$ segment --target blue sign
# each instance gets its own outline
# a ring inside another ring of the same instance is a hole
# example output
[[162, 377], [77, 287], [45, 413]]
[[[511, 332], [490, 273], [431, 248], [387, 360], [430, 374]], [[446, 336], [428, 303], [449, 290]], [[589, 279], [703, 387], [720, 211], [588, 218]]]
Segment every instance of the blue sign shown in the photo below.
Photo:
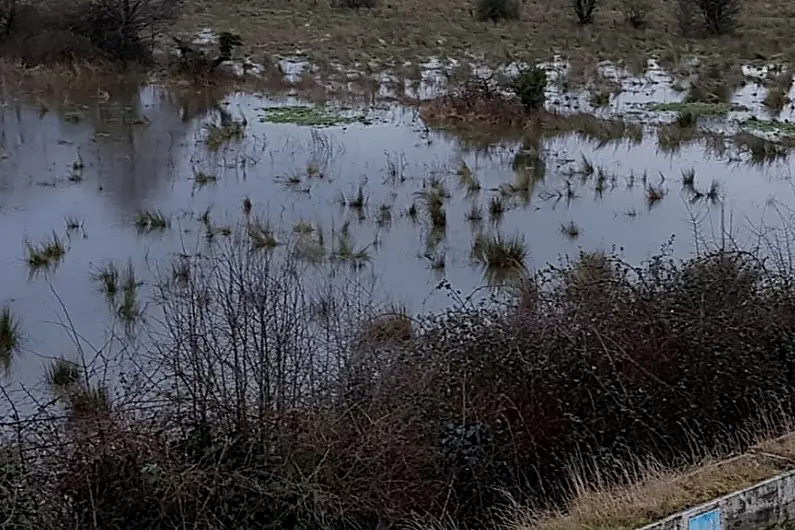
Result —
[[688, 530], [722, 530], [721, 517], [720, 509], [718, 509], [707, 512], [703, 513], [693, 517], [689, 518], [688, 526]]

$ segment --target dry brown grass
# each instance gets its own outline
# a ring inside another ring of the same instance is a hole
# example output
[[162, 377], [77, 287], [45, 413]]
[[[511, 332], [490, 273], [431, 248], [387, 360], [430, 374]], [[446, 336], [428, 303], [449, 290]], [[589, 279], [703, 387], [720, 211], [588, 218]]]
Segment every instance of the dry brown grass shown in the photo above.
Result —
[[293, 54], [299, 49], [318, 62], [334, 60], [349, 64], [361, 60], [397, 64], [430, 56], [461, 57], [484, 54], [487, 62], [504, 62], [507, 57], [545, 57], [557, 52], [578, 56], [624, 59], [650, 53], [671, 56], [693, 53], [753, 60], [783, 54], [791, 59], [795, 56], [795, 42], [791, 38], [795, 24], [795, 3], [785, 0], [746, 0], [736, 35], [709, 39], [684, 39], [680, 36], [673, 2], [666, 0], [650, 0], [646, 29], [636, 29], [626, 22], [620, 0], [605, 0], [596, 12], [594, 24], [583, 27], [575, 22], [568, 0], [525, 0], [520, 20], [497, 24], [477, 21], [473, 14], [474, 2], [463, 0], [440, 0], [433, 2], [418, 0], [380, 0], [375, 9], [358, 11], [332, 8], [327, 0], [275, 0], [268, 2], [241, 0], [232, 3], [215, 0], [190, 0], [180, 23], [181, 31], [190, 32], [206, 26], [240, 33], [254, 55]]
[[[574, 498], [565, 511], [528, 516], [517, 525], [517, 530], [628, 530], [638, 528], [677, 512], [738, 490], [746, 488], [793, 468], [790, 462], [758, 454], [745, 454], [722, 462], [709, 462], [683, 473], [652, 466], [644, 470], [641, 479], [632, 481], [629, 486], [618, 486], [610, 488], [587, 487], [578, 481]], [[795, 450], [795, 440], [787, 444], [788, 450]]]

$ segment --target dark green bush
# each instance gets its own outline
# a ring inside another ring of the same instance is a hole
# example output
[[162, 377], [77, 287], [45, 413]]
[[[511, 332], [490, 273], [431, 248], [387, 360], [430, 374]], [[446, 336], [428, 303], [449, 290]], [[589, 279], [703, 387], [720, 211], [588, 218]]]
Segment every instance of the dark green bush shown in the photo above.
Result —
[[520, 5], [518, 0], [478, 0], [476, 8], [476, 16], [479, 21], [490, 21], [497, 22], [501, 20], [514, 20], [519, 18], [520, 14]]
[[544, 107], [545, 100], [545, 91], [547, 83], [547, 76], [546, 72], [543, 68], [535, 67], [521, 71], [513, 81], [511, 86], [514, 92], [526, 110], [536, 110]]

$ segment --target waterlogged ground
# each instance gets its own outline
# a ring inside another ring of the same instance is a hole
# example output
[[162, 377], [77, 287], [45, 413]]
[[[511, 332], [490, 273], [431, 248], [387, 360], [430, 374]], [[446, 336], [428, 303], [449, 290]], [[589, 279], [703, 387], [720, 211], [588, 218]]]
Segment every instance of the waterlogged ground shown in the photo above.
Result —
[[[602, 142], [572, 132], [533, 144], [506, 136], [484, 144], [427, 127], [417, 109], [388, 101], [397, 94], [394, 79], [385, 76], [371, 105], [314, 107], [304, 99], [248, 93], [211, 94], [198, 90], [174, 90], [132, 83], [86, 93], [64, 93], [57, 104], [5, 86], [0, 114], [0, 297], [20, 319], [24, 339], [5, 376], [5, 389], [42, 388], [44, 368], [52, 357], [75, 355], [74, 330], [82, 342], [102, 350], [113, 315], [93, 275], [106, 263], [131, 264], [142, 284], [140, 294], [144, 310], [156, 278], [178, 255], [199, 253], [234, 233], [250, 200], [251, 214], [272, 229], [275, 240], [324, 240], [323, 252], [311, 254], [321, 275], [332, 266], [327, 259], [346, 245], [355, 259], [335, 260], [336, 266], [351, 270], [382, 299], [405, 305], [411, 312], [438, 311], [455, 302], [439, 284], [443, 279], [466, 296], [484, 284], [484, 269], [472, 259], [472, 243], [479, 232], [523, 239], [529, 268], [540, 267], [582, 250], [617, 250], [634, 263], [655, 254], [673, 238], [673, 254], [689, 257], [699, 245], [719, 244], [726, 230], [739, 245], [754, 244], [757, 230], [777, 224], [780, 212], [793, 204], [792, 157], [783, 154], [761, 161], [742, 144], [718, 136], [670, 145], [657, 127], [679, 113], [682, 92], [674, 89], [674, 78], [654, 66], [637, 78], [608, 66], [605, 75], [617, 82], [604, 105], [592, 106], [593, 87], [563, 88], [551, 74], [549, 105], [563, 112], [590, 111], [603, 116], [622, 116], [635, 124], [631, 138]], [[701, 125], [726, 134], [743, 130], [752, 116], [764, 124], [755, 128], [780, 132], [794, 115], [788, 105], [774, 121], [761, 104], [766, 90], [751, 81], [737, 91], [725, 116], [708, 116]], [[31, 274], [26, 246], [58, 237], [67, 251], [57, 267], [45, 273]], [[419, 195], [424, 189], [445, 193], [446, 228], [435, 229]], [[428, 66], [409, 92], [414, 98], [429, 97], [442, 88], [439, 64]], [[283, 67], [292, 78], [300, 78], [300, 61]], [[161, 215], [167, 226], [157, 227]]]

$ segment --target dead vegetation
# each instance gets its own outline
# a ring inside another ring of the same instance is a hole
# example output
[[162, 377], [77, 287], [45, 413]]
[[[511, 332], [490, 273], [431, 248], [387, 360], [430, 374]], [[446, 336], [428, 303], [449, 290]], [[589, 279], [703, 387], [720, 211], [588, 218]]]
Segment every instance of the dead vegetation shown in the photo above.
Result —
[[[46, 406], [31, 423], [13, 424], [0, 479], [0, 493], [16, 493], [0, 509], [13, 528], [91, 527], [100, 529], [243, 528], [261, 527], [366, 528], [411, 522], [418, 512], [451, 519], [464, 528], [490, 524], [509, 496], [520, 504], [560, 506], [571, 498], [566, 514], [543, 511], [521, 529], [623, 528], [777, 473], [779, 461], [740, 459], [682, 476], [663, 469], [748, 446], [756, 435], [786, 428], [792, 405], [795, 297], [791, 273], [745, 253], [720, 252], [677, 263], [662, 254], [635, 268], [608, 254], [585, 254], [534, 274], [522, 274], [511, 299], [457, 307], [442, 314], [410, 318], [402, 308], [376, 309], [358, 283], [337, 277], [319, 287], [306, 283], [312, 267], [302, 265], [288, 243], [265, 251], [252, 249], [245, 232], [218, 241], [205, 255], [179, 258], [179, 274], [162, 277], [156, 299], [163, 318], [148, 324], [155, 341], [147, 351], [135, 351], [138, 373], [114, 389], [82, 369], [82, 360], [56, 361], [48, 371], [53, 386], [70, 389], [53, 396], [60, 408], [45, 423]], [[495, 236], [474, 249], [476, 258], [508, 268], [525, 259], [522, 243]], [[617, 487], [642, 476], [638, 485]]]
[[34, 2], [27, 0], [3, 0], [0, 4], [0, 56], [18, 59], [26, 66], [83, 61], [102, 61], [123, 63], [147, 63], [151, 60], [152, 44], [146, 40], [162, 23], [175, 19], [179, 0], [68, 0], [64, 2], [45, 0]]

